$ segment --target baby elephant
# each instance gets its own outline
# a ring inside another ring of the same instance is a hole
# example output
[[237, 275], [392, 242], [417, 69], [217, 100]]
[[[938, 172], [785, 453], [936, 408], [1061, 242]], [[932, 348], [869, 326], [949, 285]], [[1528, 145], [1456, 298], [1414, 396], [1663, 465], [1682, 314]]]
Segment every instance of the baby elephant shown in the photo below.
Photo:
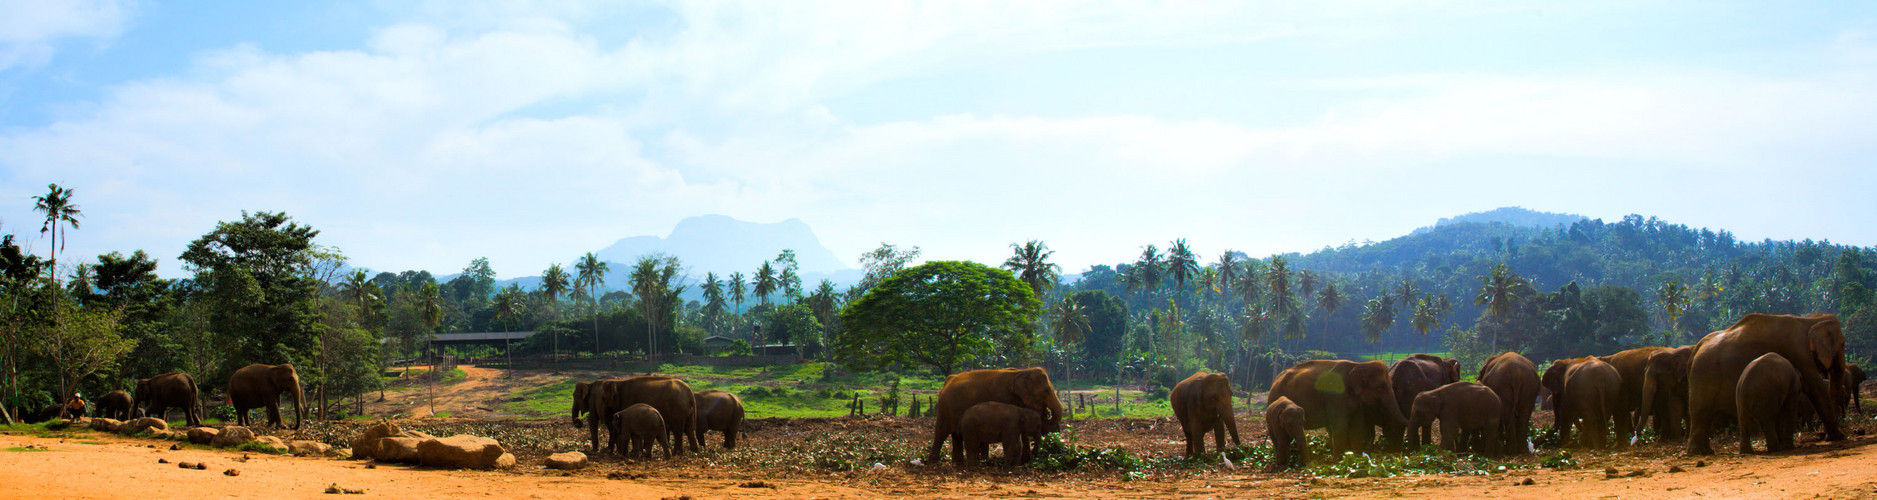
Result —
[[1299, 468], [1307, 466], [1308, 449], [1304, 432], [1305, 412], [1303, 408], [1295, 404], [1288, 397], [1280, 397], [1269, 405], [1265, 413], [1266, 428], [1273, 444], [1274, 458], [1266, 468], [1265, 472], [1276, 472], [1289, 468], [1293, 451]]
[[673, 455], [663, 416], [652, 406], [640, 402], [614, 414], [611, 420], [610, 432], [613, 439], [612, 447], [624, 452], [627, 458], [637, 458], [642, 455], [646, 458], [651, 458], [652, 443], [655, 439], [664, 450], [664, 457], [669, 460]]
[[1736, 389], [1736, 407], [1740, 431], [1739, 450], [1743, 455], [1752, 453], [1752, 435], [1756, 430], [1764, 436], [1768, 453], [1792, 449], [1797, 420], [1797, 407], [1811, 407], [1803, 394], [1799, 373], [1786, 358], [1776, 353], [1767, 353], [1753, 361], [1743, 370]]
[[1496, 455], [1500, 453], [1500, 435], [1501, 401], [1490, 387], [1471, 382], [1455, 382], [1431, 390], [1422, 392], [1413, 399], [1410, 419], [1409, 448], [1418, 448], [1425, 429], [1439, 419], [1440, 448], [1457, 453], [1468, 450], [1485, 455]]
[[983, 402], [968, 408], [961, 417], [959, 426], [964, 445], [965, 461], [960, 465], [966, 468], [974, 468], [987, 457], [990, 443], [997, 442], [1003, 443], [1005, 456], [1004, 467], [1008, 469], [1027, 461], [1031, 445], [1042, 435], [1042, 416], [1040, 412], [1019, 406], [997, 402]]

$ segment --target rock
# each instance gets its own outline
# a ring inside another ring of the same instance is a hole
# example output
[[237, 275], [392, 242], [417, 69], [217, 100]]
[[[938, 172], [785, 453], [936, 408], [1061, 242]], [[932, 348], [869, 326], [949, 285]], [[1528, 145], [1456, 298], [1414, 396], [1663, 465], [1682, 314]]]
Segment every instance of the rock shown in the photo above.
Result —
[[93, 418], [90, 422], [90, 428], [94, 430], [106, 432], [115, 432], [123, 422], [117, 420], [106, 418]]
[[279, 437], [273, 436], [260, 436], [254, 440], [272, 449], [276, 453], [287, 453], [290, 449], [287, 443]]
[[349, 458], [353, 456], [353, 451], [349, 448], [336, 448], [328, 451], [327, 456], [338, 458]]
[[1525, 478], [1519, 483], [1522, 485], [1527, 485], [1527, 486], [1536, 484], [1533, 478]]
[[179, 441], [187, 438], [187, 434], [183, 432], [174, 430], [155, 430], [151, 432], [155, 437], [166, 440]]
[[504, 455], [508, 455], [506, 459], [506, 466], [512, 466], [515, 460], [495, 439], [461, 434], [444, 438], [434, 438], [421, 441], [418, 445], [418, 455], [420, 463], [426, 465], [461, 468], [484, 469], [503, 467]]
[[190, 428], [187, 432], [187, 437], [193, 444], [210, 445], [220, 432], [220, 429], [205, 427]]
[[517, 457], [511, 453], [504, 452], [504, 453], [496, 459], [494, 466], [496, 468], [505, 469], [514, 467], [517, 463]]
[[161, 464], [165, 464], [170, 463], [167, 459], [163, 458], [159, 458], [157, 462], [157, 463]]
[[288, 443], [288, 449], [294, 456], [323, 456], [331, 452], [332, 448], [330, 445], [321, 442], [306, 440], [296, 440]]
[[424, 439], [412, 437], [388, 437], [377, 440], [377, 452], [371, 457], [379, 461], [390, 462], [419, 462], [418, 446]]
[[1698, 460], [1695, 464], [1696, 467], [1704, 467], [1707, 465], [1704, 460]]
[[191, 469], [195, 468], [196, 463], [188, 462], [179, 462], [178, 467], [182, 469]]
[[1685, 469], [1678, 466], [1670, 466], [1667, 471], [1671, 473], [1678, 473], [1685, 472]]
[[357, 438], [352, 441], [353, 458], [361, 458], [366, 459], [377, 458], [378, 452], [378, 440], [389, 437], [402, 435], [402, 430], [397, 426], [389, 422], [383, 422], [368, 429]]
[[228, 476], [239, 476], [241, 472], [237, 469], [231, 469], [224, 470], [224, 474]]
[[584, 453], [577, 451], [550, 455], [546, 460], [546, 467], [551, 469], [568, 470], [575, 470], [583, 468], [591, 464], [588, 458]]
[[234, 447], [246, 443], [255, 441], [256, 437], [254, 433], [248, 428], [239, 426], [232, 426], [223, 429], [212, 438], [210, 444], [216, 447]]
[[148, 431], [159, 431], [168, 430], [167, 422], [161, 419], [153, 417], [143, 417], [126, 422], [118, 427], [117, 432], [128, 435], [132, 435]]
[[177, 451], [182, 449], [182, 447], [178, 444], [173, 444], [170, 448], [171, 451]]

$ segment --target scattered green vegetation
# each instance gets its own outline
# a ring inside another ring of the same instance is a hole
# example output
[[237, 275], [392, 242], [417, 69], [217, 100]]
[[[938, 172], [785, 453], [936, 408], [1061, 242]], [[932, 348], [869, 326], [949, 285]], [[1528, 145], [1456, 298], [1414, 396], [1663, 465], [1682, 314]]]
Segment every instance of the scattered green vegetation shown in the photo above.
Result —
[[239, 444], [234, 448], [239, 451], [269, 454], [286, 454], [286, 450], [278, 450], [264, 443], [256, 441]]
[[3, 450], [7, 452], [40, 452], [51, 451], [43, 448], [26, 448], [17, 446], [8, 447]]
[[517, 399], [503, 404], [502, 410], [534, 418], [543, 418], [568, 415], [572, 406], [572, 392], [576, 381], [570, 379], [543, 386], [526, 389], [517, 393]]
[[431, 414], [435, 418], [450, 418], [453, 416], [453, 412], [443, 411], [442, 412], [438, 412]]

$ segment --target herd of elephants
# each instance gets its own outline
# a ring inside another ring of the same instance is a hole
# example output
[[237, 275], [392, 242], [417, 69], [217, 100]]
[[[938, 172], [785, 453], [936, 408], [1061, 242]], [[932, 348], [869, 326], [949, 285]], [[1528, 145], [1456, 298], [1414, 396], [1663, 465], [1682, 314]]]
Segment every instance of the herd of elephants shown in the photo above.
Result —
[[[1540, 402], [1554, 410], [1559, 445], [1595, 448], [1619, 444], [1650, 427], [1664, 441], [1685, 440], [1687, 454], [1712, 454], [1712, 435], [1730, 421], [1737, 425], [1741, 453], [1750, 453], [1757, 433], [1769, 452], [1790, 449], [1801, 422], [1817, 421], [1829, 442], [1845, 439], [1838, 417], [1854, 403], [1865, 372], [1846, 362], [1844, 333], [1835, 314], [1777, 315], [1755, 313], [1686, 347], [1640, 347], [1607, 355], [1555, 360], [1541, 373], [1533, 362], [1515, 351], [1496, 354], [1482, 364], [1473, 383], [1462, 381], [1458, 361], [1419, 353], [1389, 365], [1380, 361], [1306, 360], [1277, 374], [1269, 389], [1264, 417], [1274, 448], [1270, 471], [1306, 462], [1305, 429], [1325, 428], [1331, 453], [1374, 448], [1413, 449], [1433, 441], [1436, 422], [1441, 448], [1489, 455], [1530, 453], [1530, 417]], [[701, 450], [706, 431], [723, 432], [725, 448], [735, 448], [745, 414], [739, 397], [719, 390], [693, 391], [682, 379], [649, 375], [576, 383], [572, 403], [572, 423], [586, 426], [593, 450], [649, 457], [657, 443], [667, 459], [675, 452]], [[1002, 444], [1006, 468], [1029, 460], [1041, 435], [1061, 430], [1064, 412], [1047, 372], [1043, 368], [973, 370], [948, 376], [935, 398], [933, 437], [923, 463], [938, 464], [946, 441], [951, 443], [950, 459], [965, 469], [982, 463], [991, 444]], [[1175, 385], [1168, 400], [1184, 431], [1188, 457], [1205, 452], [1205, 435], [1211, 433], [1217, 450], [1239, 440], [1229, 379], [1223, 374], [1199, 372]], [[101, 416], [127, 419], [145, 414], [166, 418], [168, 409], [180, 409], [191, 426], [199, 426], [202, 409], [195, 382], [188, 374], [172, 372], [140, 380], [133, 395], [118, 390], [95, 401]], [[292, 366], [255, 364], [233, 373], [227, 389], [241, 425], [248, 425], [248, 410], [266, 408], [268, 423], [281, 427], [280, 394], [290, 394], [296, 405], [295, 430], [305, 413], [299, 379]]]

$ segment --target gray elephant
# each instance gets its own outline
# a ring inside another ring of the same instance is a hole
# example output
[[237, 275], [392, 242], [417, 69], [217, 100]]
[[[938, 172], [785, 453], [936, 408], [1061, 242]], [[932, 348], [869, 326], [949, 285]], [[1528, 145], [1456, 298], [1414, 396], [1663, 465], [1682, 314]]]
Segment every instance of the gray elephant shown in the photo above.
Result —
[[172, 408], [183, 410], [187, 426], [200, 426], [202, 411], [197, 384], [189, 374], [181, 372], [169, 372], [145, 379], [139, 379], [133, 398], [133, 407], [140, 408], [145, 416], [166, 419], [168, 410]]
[[250, 426], [248, 410], [266, 407], [268, 424], [278, 428], [283, 424], [280, 412], [280, 394], [284, 392], [291, 394], [295, 407], [295, 421], [291, 429], [299, 429], [305, 414], [304, 396], [297, 373], [291, 364], [274, 365], [252, 364], [238, 370], [231, 376], [228, 388], [230, 397], [237, 414], [239, 425]]
[[1805, 401], [1798, 371], [1788, 360], [1776, 353], [1768, 353], [1752, 361], [1742, 372], [1736, 391], [1736, 410], [1740, 429], [1739, 450], [1743, 455], [1752, 453], [1752, 436], [1756, 431], [1763, 435], [1768, 453], [1791, 449], [1793, 445], [1793, 434], [1796, 430], [1798, 408], [1802, 405], [1810, 406]]

